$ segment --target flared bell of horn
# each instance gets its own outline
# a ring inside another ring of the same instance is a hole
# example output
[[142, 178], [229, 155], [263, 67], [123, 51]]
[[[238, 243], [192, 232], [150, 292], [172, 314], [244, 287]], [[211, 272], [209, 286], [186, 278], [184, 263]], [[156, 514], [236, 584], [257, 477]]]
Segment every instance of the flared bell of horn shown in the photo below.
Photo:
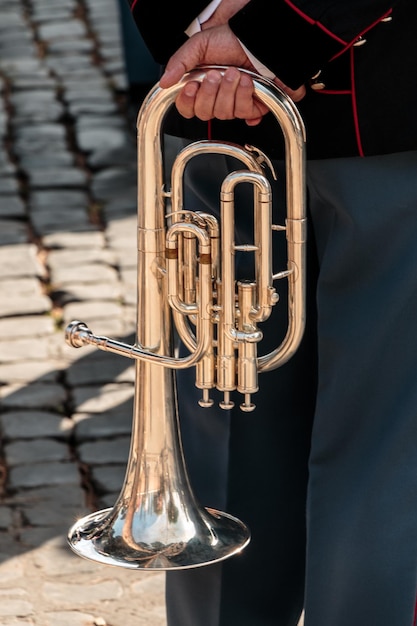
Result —
[[133, 569], [167, 570], [193, 568], [221, 561], [239, 552], [248, 544], [250, 537], [247, 527], [239, 520], [228, 514], [209, 508], [201, 508], [197, 503], [190, 486], [184, 462], [178, 426], [178, 418], [174, 374], [171, 369], [152, 364], [137, 362], [138, 383], [136, 387], [141, 393], [136, 392], [131, 447], [124, 484], [115, 506], [89, 515], [76, 522], [69, 531], [69, 545], [78, 555], [101, 563]]

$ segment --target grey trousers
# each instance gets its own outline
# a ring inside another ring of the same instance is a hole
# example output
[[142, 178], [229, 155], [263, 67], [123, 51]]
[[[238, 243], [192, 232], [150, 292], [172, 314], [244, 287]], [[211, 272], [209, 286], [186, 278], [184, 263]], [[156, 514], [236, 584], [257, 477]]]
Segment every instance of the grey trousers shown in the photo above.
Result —
[[[308, 266], [308, 322], [303, 343], [291, 361], [276, 371], [261, 375], [255, 413], [201, 409], [197, 404], [192, 372], [181, 373], [178, 382], [182, 433], [191, 482], [201, 504], [217, 507], [243, 519], [252, 530], [252, 542], [242, 554], [218, 565], [167, 574], [167, 613], [169, 626], [296, 626], [304, 606], [306, 626], [413, 626], [417, 583], [417, 328], [417, 152], [368, 158], [315, 161], [308, 163], [308, 195], [310, 216]], [[208, 159], [189, 167], [185, 192], [190, 208], [212, 210], [217, 203], [214, 181], [221, 180], [230, 163]], [[278, 343], [286, 321], [282, 312], [265, 325], [265, 352]], [[242, 189], [237, 240], [245, 239], [251, 211], [244, 198], [252, 196]], [[276, 211], [281, 211], [282, 176], [278, 182]], [[239, 261], [239, 272], [250, 271], [244, 258]], [[284, 262], [278, 249], [277, 264]]]

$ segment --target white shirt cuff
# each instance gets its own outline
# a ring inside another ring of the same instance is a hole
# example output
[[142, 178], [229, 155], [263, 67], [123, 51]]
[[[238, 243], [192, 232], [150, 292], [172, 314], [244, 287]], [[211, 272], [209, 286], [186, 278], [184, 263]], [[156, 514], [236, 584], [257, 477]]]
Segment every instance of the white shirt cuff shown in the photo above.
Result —
[[277, 76], [258, 60], [246, 47], [240, 40], [238, 40], [243, 49], [257, 71], [260, 75], [264, 77], [272, 80]]
[[196, 33], [201, 31], [201, 24], [209, 19], [213, 14], [221, 2], [221, 0], [212, 0], [208, 5], [193, 21], [186, 30], [185, 33], [190, 37]]

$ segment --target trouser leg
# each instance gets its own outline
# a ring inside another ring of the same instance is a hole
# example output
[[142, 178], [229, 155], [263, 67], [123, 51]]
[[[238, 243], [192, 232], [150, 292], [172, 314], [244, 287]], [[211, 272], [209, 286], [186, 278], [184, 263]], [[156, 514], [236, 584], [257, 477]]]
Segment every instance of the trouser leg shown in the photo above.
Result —
[[303, 608], [305, 551], [305, 507], [311, 419], [314, 406], [316, 384], [314, 364], [306, 376], [305, 366], [314, 351], [311, 338], [307, 333], [303, 344], [291, 361], [275, 372], [262, 375], [260, 382], [262, 389], [257, 400], [257, 412], [251, 416], [233, 414], [232, 421], [229, 468], [229, 509], [248, 523], [252, 531], [251, 543], [240, 556], [225, 562], [223, 566], [221, 626], [296, 626]]
[[416, 591], [417, 551], [417, 152], [362, 160], [354, 159], [311, 163], [309, 169], [310, 200], [318, 248], [320, 271], [318, 287], [319, 383], [317, 406], [313, 427], [308, 506], [308, 543], [305, 626], [412, 626]]
[[[300, 354], [282, 369], [260, 376], [260, 391], [252, 398], [258, 407], [254, 413], [244, 414], [237, 408], [229, 413], [216, 408], [206, 411], [198, 408], [190, 372], [179, 372], [179, 402], [184, 444], [191, 480], [199, 499], [203, 504], [222, 508], [244, 520], [252, 530], [252, 544], [241, 555], [219, 565], [194, 570], [168, 573], [167, 580], [168, 623], [173, 626], [296, 626], [302, 607], [304, 580], [305, 534], [305, 499], [310, 429], [316, 391], [315, 356], [315, 326], [313, 313]], [[186, 199], [188, 209], [215, 211], [218, 201], [214, 179], [222, 180], [229, 169], [225, 162], [216, 165], [209, 159], [192, 166], [187, 175]], [[263, 326], [267, 338], [260, 348], [262, 354], [277, 346], [285, 333], [286, 314], [279, 315]], [[238, 228], [237, 239], [243, 243], [247, 237], [246, 227], [252, 220], [252, 194], [242, 191], [250, 199], [246, 207], [240, 202], [237, 221], [244, 226]], [[239, 266], [243, 277], [247, 270], [246, 259], [242, 259]], [[280, 259], [275, 270], [285, 267], [285, 259]], [[285, 295], [279, 309], [286, 311]], [[310, 359], [311, 367], [306, 366], [306, 359]]]

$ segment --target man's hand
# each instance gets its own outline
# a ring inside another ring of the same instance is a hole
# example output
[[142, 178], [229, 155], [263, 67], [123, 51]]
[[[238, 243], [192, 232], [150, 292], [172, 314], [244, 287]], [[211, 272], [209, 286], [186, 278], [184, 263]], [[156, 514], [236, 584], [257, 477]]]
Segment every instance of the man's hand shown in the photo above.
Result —
[[[177, 97], [176, 104], [178, 111], [186, 118], [197, 117], [204, 121], [214, 118], [225, 120], [237, 118], [246, 120], [248, 125], [257, 125], [268, 111], [267, 107], [257, 100], [254, 94], [254, 87], [252, 79], [236, 69], [239, 67], [256, 71], [236, 37], [227, 24], [223, 24], [202, 31], [194, 35], [181, 46], [169, 61], [160, 82], [161, 88], [167, 88], [179, 81], [186, 72], [202, 64], [230, 66], [223, 75], [215, 70], [209, 71], [202, 82], [191, 81], [187, 83]], [[277, 80], [278, 84], [295, 100], [304, 96], [304, 87], [296, 91], [291, 90]]]
[[185, 73], [198, 66], [203, 64], [212, 65], [226, 65], [242, 67], [249, 69], [253, 69], [252, 65], [249, 60], [238, 40], [227, 24], [223, 24], [197, 33], [187, 40], [174, 54], [168, 62], [164, 73], [160, 81], [161, 87], [166, 88], [171, 86], [178, 82]]
[[207, 120], [215, 117], [222, 120], [235, 118], [246, 119], [250, 123], [258, 123], [262, 117], [267, 111], [266, 107], [254, 98], [254, 89], [252, 80], [247, 76], [237, 71], [236, 67], [254, 69], [238, 40], [229, 27], [225, 24], [202, 31], [194, 35], [172, 56], [160, 81], [160, 87], [167, 88], [177, 83], [186, 72], [202, 64], [236, 66], [228, 68], [223, 77], [220, 72], [213, 70], [209, 72], [202, 83], [190, 81], [180, 93], [176, 101], [177, 110], [185, 117], [190, 118], [196, 115], [199, 119]]

